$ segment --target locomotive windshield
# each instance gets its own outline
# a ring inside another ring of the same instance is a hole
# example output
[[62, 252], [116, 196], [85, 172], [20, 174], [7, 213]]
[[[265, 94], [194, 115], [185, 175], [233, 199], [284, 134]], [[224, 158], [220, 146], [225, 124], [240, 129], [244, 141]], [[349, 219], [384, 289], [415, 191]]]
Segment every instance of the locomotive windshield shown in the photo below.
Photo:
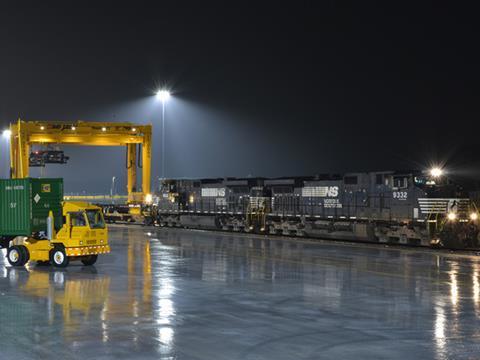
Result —
[[417, 186], [426, 192], [428, 197], [435, 198], [457, 198], [464, 197], [468, 195], [463, 188], [459, 185], [446, 178], [442, 179], [437, 179], [433, 180], [431, 177], [425, 176], [416, 176], [415, 179], [415, 185]]

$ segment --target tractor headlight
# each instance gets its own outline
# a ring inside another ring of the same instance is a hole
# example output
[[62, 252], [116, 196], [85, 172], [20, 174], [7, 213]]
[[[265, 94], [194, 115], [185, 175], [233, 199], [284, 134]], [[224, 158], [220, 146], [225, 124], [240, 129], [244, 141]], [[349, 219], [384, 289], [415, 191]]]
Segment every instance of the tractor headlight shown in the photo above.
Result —
[[478, 213], [474, 212], [473, 211], [470, 215], [470, 220], [474, 221], [478, 220]]
[[452, 221], [456, 220], [457, 216], [457, 214], [453, 212], [449, 212], [447, 215], [448, 220]]

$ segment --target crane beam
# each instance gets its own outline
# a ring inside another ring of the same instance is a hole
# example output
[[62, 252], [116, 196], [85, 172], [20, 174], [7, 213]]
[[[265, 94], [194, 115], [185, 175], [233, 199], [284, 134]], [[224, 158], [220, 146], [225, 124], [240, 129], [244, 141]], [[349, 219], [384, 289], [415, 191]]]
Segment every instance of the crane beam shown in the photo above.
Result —
[[[39, 145], [56, 144], [88, 146], [127, 146], [127, 190], [129, 202], [144, 202], [145, 196], [151, 192], [151, 147], [152, 125], [140, 125], [124, 122], [96, 122], [76, 121], [72, 122], [56, 121], [24, 121], [20, 119], [15, 123], [10, 125], [11, 134], [10, 149], [10, 173], [12, 178], [21, 178], [29, 176], [29, 158], [31, 145]], [[141, 156], [142, 170], [142, 190], [138, 191], [136, 182], [137, 176], [137, 156]], [[137, 155], [137, 146], [141, 146], [141, 152]]]

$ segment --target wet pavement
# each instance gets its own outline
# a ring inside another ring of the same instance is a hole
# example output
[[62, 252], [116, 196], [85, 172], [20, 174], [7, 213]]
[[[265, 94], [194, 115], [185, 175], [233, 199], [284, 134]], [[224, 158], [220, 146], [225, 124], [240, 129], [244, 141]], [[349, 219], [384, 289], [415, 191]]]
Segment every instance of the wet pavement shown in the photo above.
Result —
[[171, 229], [114, 226], [110, 231], [112, 254], [100, 258], [93, 268], [74, 263], [66, 270], [30, 265], [26, 268], [12, 269], [0, 258], [0, 359], [256, 359], [403, 359], [414, 358], [437, 359], [480, 359], [480, 258], [428, 251], [321, 242], [316, 243], [286, 239]]

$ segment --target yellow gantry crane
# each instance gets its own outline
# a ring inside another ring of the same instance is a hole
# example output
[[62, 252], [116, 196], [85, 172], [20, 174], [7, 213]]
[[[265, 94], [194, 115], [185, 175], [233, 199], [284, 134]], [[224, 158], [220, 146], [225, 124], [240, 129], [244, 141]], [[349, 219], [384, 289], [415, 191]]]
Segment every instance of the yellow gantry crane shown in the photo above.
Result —
[[[127, 156], [127, 190], [129, 203], [143, 203], [150, 197], [151, 185], [152, 125], [138, 125], [131, 123], [109, 122], [95, 122], [77, 121], [73, 122], [55, 121], [24, 121], [20, 119], [15, 123], [10, 124], [11, 135], [10, 142], [10, 178], [23, 178], [29, 176], [29, 164], [31, 145], [62, 145], [103, 146], [126, 146]], [[136, 161], [141, 155], [142, 186], [140, 192], [137, 186], [137, 168], [141, 166]], [[137, 147], [142, 147], [138, 152]]]

